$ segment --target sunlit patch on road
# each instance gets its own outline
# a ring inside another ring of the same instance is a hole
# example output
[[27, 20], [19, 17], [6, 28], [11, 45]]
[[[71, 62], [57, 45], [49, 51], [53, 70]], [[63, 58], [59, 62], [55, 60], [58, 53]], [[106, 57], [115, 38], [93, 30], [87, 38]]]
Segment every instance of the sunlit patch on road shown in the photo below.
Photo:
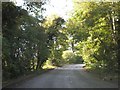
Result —
[[85, 64], [73, 64], [71, 65], [66, 65], [62, 67], [57, 67], [54, 69], [67, 70], [77, 70], [84, 69], [83, 66], [84, 68]]

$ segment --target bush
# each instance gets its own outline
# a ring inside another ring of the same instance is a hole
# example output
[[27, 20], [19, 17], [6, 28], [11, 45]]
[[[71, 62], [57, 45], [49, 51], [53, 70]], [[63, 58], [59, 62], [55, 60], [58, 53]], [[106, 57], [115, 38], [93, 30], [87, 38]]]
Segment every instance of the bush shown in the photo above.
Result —
[[71, 64], [83, 63], [82, 57], [81, 56], [75, 55], [75, 53], [69, 50], [65, 51], [64, 50], [62, 56], [65, 62]]

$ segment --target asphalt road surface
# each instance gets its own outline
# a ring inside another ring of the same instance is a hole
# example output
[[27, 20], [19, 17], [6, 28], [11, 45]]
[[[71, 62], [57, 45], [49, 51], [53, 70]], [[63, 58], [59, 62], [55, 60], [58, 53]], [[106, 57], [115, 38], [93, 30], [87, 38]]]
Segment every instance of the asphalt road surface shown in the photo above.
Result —
[[57, 68], [41, 75], [39, 75], [30, 79], [22, 81], [13, 85], [9, 86], [9, 88], [118, 88], [118, 86], [119, 85], [115, 84], [101, 80], [97, 78], [92, 76], [92, 75], [88, 73], [82, 68], [83, 64], [74, 64], [72, 65], [66, 65], [62, 67], [58, 68]]

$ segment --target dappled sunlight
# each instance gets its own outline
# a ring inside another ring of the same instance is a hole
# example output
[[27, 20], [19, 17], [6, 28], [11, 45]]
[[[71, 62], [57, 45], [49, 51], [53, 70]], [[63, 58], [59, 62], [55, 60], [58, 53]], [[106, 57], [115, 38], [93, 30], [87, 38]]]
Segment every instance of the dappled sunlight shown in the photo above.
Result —
[[42, 68], [45, 69], [53, 69], [57, 67], [55, 66], [54, 66], [48, 59], [44, 64]]
[[55, 66], [49, 65], [45, 65], [41, 68], [46, 69], [55, 69], [57, 67]]
[[[75, 86], [88, 86], [92, 83], [92, 79], [88, 79], [89, 77], [84, 71], [92, 70], [97, 72], [99, 77], [103, 77], [102, 74], [108, 77], [108, 75], [114, 73], [118, 73], [118, 43], [120, 35], [119, 34], [120, 26], [119, 28], [120, 17], [120, 13], [117, 11], [120, 11], [120, 2], [81, 2], [81, 0], [41, 0], [38, 2], [28, 2], [25, 0], [12, 0], [18, 3], [10, 2], [2, 2], [2, 34], [0, 36], [2, 39], [2, 69], [3, 81], [11, 80], [20, 76], [28, 75], [34, 72], [50, 71], [48, 76], [44, 74], [42, 76], [42, 80], [38, 81], [38, 78], [32, 81], [39, 83], [29, 83], [32, 85], [34, 84], [34, 87], [44, 84], [45, 86], [48, 80], [48, 86], [54, 86], [51, 82], [55, 83], [55, 87], [57, 87], [61, 84], [68, 86], [66, 87], [70, 87], [74, 80]], [[95, 82], [99, 87], [99, 83], [93, 81], [94, 86], [96, 86]], [[85, 79], [85, 84], [81, 82]], [[112, 75], [110, 79], [112, 78], [116, 75]], [[65, 79], [65, 83], [60, 83], [64, 81]]]

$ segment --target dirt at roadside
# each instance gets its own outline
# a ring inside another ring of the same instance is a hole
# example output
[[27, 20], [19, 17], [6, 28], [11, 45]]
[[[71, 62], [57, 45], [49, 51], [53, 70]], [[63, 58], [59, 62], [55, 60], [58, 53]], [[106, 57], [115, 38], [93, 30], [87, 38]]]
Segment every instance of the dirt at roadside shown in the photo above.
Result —
[[106, 74], [93, 70], [85, 69], [85, 71], [89, 73], [95, 77], [96, 77], [104, 81], [106, 81], [116, 84], [118, 84], [118, 73], [114, 74]]
[[23, 81], [36, 76], [47, 72], [53, 69], [47, 69], [49, 70], [36, 71], [29, 74], [20, 76], [14, 79], [10, 79], [5, 81], [2, 81], [2, 88], [3, 88], [16, 83], [19, 82]]

